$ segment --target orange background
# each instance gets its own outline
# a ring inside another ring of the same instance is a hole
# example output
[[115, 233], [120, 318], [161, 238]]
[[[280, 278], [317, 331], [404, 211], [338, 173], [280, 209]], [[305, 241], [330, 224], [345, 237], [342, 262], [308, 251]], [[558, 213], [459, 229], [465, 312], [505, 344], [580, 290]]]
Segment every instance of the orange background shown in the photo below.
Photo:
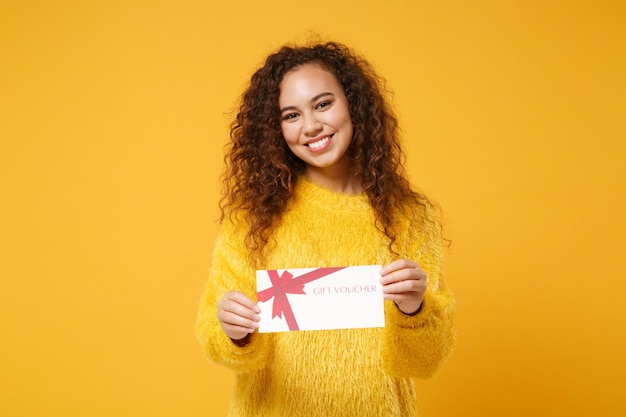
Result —
[[0, 416], [225, 416], [233, 379], [231, 371], [206, 364], [193, 332], [197, 304], [208, 270], [216, 225], [219, 182], [230, 111], [261, 58], [284, 42], [306, 39], [311, 32], [347, 43], [369, 58], [395, 91], [394, 103], [402, 121], [411, 180], [443, 206], [448, 236], [453, 242], [445, 265], [448, 280], [457, 297], [458, 348], [436, 379], [417, 383], [422, 416], [626, 416], [626, 320], [624, 248], [626, 103], [626, 4], [622, 1], [327, 1], [308, 2], [246, 1], [55, 1], [3, 0], [0, 6], [0, 332]]

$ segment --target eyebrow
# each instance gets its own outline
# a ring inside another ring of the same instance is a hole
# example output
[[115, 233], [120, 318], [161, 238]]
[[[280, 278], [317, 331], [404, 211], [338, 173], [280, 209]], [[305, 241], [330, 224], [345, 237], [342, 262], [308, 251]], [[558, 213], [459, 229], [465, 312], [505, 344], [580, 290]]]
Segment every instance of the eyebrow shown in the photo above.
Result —
[[[330, 92], [325, 92], [318, 94], [309, 100], [310, 104], [315, 102], [321, 98], [327, 96], [334, 96], [334, 94]], [[282, 113], [289, 110], [294, 110], [297, 108], [294, 106], [287, 106], [280, 109], [281, 114]]]

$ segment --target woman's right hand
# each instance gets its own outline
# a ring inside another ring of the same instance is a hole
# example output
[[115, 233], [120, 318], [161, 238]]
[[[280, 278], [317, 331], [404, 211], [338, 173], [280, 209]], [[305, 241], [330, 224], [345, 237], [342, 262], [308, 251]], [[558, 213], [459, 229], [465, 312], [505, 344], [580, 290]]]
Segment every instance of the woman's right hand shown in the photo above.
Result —
[[217, 317], [224, 332], [233, 340], [239, 340], [254, 332], [259, 327], [260, 315], [259, 317], [260, 310], [256, 303], [242, 293], [237, 291], [227, 291], [217, 304]]

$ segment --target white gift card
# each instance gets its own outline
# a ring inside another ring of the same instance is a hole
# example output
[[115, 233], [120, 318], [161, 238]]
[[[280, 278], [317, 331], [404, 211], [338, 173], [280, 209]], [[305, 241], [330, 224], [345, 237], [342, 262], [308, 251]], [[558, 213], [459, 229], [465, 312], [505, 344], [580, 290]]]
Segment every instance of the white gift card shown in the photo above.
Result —
[[298, 268], [282, 270], [256, 270], [258, 299], [261, 315], [259, 333], [310, 330], [377, 327], [384, 327], [384, 306], [382, 288], [380, 281], [380, 265], [323, 268]]

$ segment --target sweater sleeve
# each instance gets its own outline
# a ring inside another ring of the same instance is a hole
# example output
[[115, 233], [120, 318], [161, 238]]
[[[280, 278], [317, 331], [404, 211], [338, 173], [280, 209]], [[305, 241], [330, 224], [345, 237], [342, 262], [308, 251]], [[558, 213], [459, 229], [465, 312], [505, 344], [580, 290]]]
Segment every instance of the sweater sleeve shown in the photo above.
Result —
[[405, 254], [407, 258], [418, 263], [427, 274], [427, 288], [419, 313], [411, 316], [403, 313], [390, 301], [385, 301], [386, 324], [382, 350], [383, 364], [388, 374], [399, 377], [429, 377], [435, 374], [453, 349], [455, 342], [455, 334], [453, 326], [454, 298], [446, 285], [441, 272], [442, 256], [442, 240], [440, 224], [432, 207], [425, 208], [423, 225], [411, 234], [415, 226], [406, 228], [409, 230]]
[[201, 298], [196, 325], [196, 333], [199, 340], [209, 361], [230, 368], [236, 372], [250, 372], [261, 368], [265, 366], [269, 351], [270, 335], [256, 332], [250, 335], [248, 342], [245, 346], [237, 346], [223, 331], [217, 318], [217, 303], [227, 291], [239, 291], [256, 301], [255, 272], [250, 263], [243, 242], [244, 235], [235, 225], [226, 219], [222, 226], [215, 245], [210, 273]]

